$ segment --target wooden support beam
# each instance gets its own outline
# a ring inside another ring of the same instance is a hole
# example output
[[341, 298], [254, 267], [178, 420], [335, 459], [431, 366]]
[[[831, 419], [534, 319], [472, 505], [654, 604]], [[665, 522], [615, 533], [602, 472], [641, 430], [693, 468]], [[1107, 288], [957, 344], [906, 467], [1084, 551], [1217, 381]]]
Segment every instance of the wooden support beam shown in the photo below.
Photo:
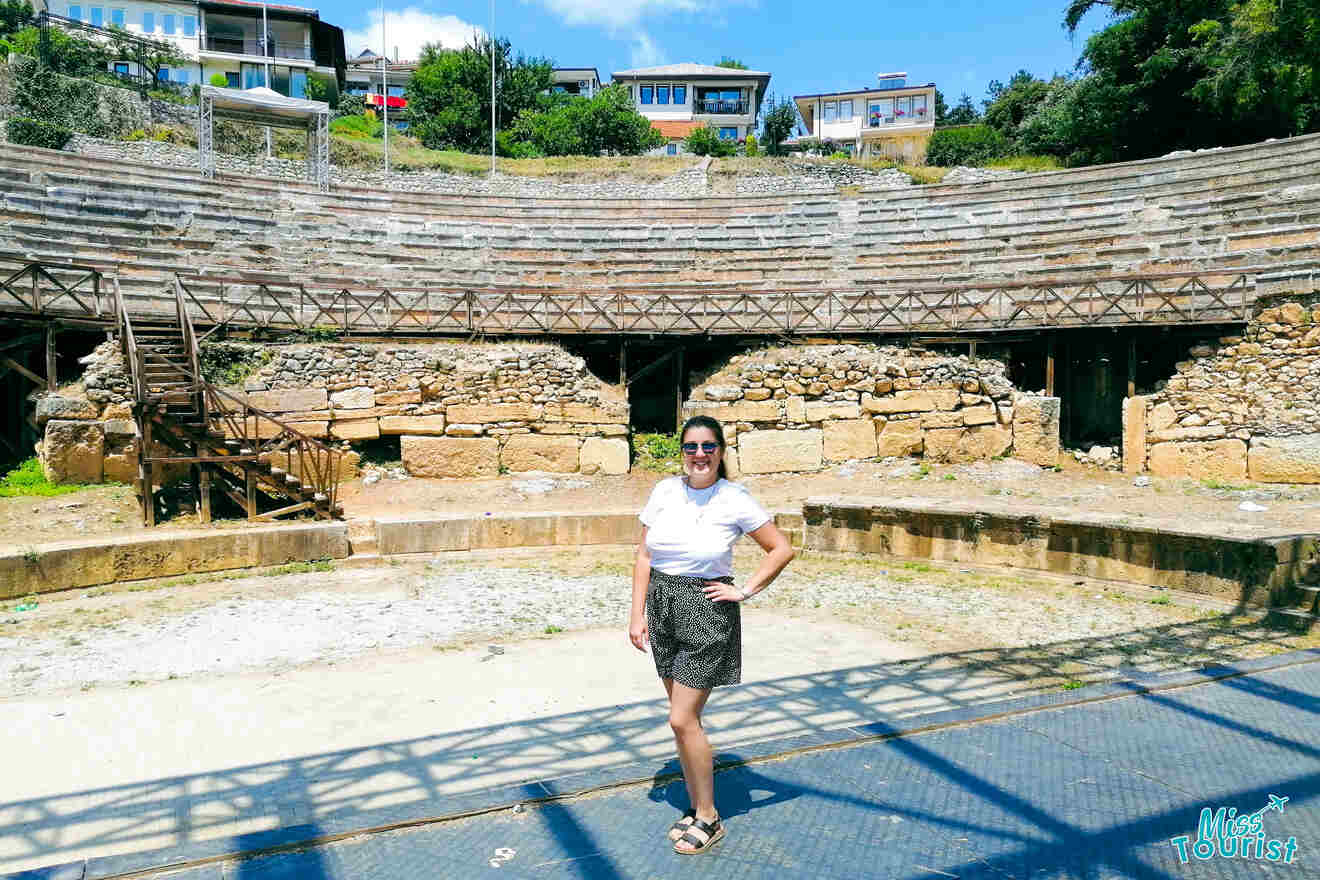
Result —
[[271, 521], [280, 516], [312, 508], [315, 502], [311, 501], [305, 501], [256, 516], [251, 518], [256, 521]]
[[57, 390], [58, 380], [56, 361], [56, 326], [53, 322], [47, 325], [45, 337], [45, 357], [47, 377], [47, 385], [48, 391], [53, 392]]
[[619, 385], [626, 389], [628, 382], [627, 360], [628, 344], [626, 338], [620, 342], [619, 357]]
[[11, 358], [5, 357], [0, 363], [12, 370], [16, 371], [34, 383], [40, 386], [47, 386], [47, 380]]
[[199, 491], [200, 511], [200, 522], [207, 525], [212, 521], [211, 498], [211, 469], [205, 465], [199, 465], [200, 475]]
[[256, 476], [254, 471], [250, 469], [245, 469], [245, 480], [246, 500], [244, 506], [249, 520], [252, 521], [256, 519], [257, 515], [257, 500], [256, 496], [257, 490]]
[[1136, 396], [1136, 370], [1137, 360], [1135, 335], [1129, 332], [1127, 358], [1127, 397], [1131, 398]]
[[1045, 371], [1045, 395], [1051, 397], [1055, 396], [1055, 341], [1052, 335], [1047, 338], [1047, 347]]
[[680, 430], [683, 424], [684, 381], [686, 377], [684, 350], [680, 343], [675, 354], [675, 411], [676, 416], [675, 431]]
[[972, 340], [968, 342], [969, 352], [969, 359], [972, 364], [976, 364], [978, 360], [978, 354], [977, 350], [978, 344], [976, 340]]
[[140, 480], [140, 486], [145, 526], [150, 528], [155, 526], [153, 463], [147, 456], [152, 447], [152, 422], [148, 420], [142, 420], [140, 426], [142, 437], [139, 468]]

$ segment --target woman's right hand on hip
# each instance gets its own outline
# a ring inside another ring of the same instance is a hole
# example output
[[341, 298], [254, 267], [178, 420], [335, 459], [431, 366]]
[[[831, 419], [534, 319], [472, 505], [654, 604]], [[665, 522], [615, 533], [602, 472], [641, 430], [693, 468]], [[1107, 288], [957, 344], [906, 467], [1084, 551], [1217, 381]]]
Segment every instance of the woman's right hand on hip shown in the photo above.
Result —
[[629, 638], [634, 647], [643, 652], [647, 652], [648, 636], [648, 631], [647, 624], [644, 618], [639, 621], [634, 621], [630, 624], [629, 631]]

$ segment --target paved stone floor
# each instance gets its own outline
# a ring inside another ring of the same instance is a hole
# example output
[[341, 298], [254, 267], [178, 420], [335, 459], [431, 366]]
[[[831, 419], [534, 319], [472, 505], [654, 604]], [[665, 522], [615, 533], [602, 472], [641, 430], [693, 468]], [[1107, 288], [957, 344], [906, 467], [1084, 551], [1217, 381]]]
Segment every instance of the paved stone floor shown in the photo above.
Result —
[[[686, 802], [673, 762], [648, 762], [654, 781], [559, 802], [351, 838], [314, 847], [172, 871], [180, 880], [474, 877], [583, 878], [903, 878], [1320, 877], [1320, 654], [1301, 652], [1222, 668], [1100, 685], [1063, 695], [1029, 697], [995, 705], [992, 718], [984, 706], [953, 709], [903, 723], [908, 728], [958, 721], [962, 724], [867, 740], [901, 730], [888, 721], [761, 743], [718, 755], [717, 797], [730, 831], [714, 852], [694, 859], [670, 852], [662, 833]], [[1261, 814], [1265, 838], [1296, 842], [1291, 864], [1218, 857], [1181, 864], [1170, 839], [1195, 834], [1201, 808], [1225, 806], [1247, 815], [1268, 804], [1271, 794], [1289, 798], [1282, 811]], [[30, 877], [103, 877], [150, 866], [151, 859], [94, 860]], [[589, 777], [551, 779], [523, 787], [526, 798], [629, 778], [628, 770], [617, 768]], [[259, 832], [230, 842], [237, 850], [255, 850], [338, 830], [308, 825], [275, 837]], [[157, 853], [156, 865], [204, 855], [199, 852]], [[492, 805], [517, 793], [501, 789], [483, 796]]]

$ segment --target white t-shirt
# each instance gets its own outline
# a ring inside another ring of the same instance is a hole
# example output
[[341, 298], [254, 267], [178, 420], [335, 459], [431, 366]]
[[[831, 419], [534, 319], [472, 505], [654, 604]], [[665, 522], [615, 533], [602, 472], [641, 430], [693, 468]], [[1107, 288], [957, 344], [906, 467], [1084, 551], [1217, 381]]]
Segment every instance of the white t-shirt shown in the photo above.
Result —
[[661, 481], [655, 487], [639, 518], [648, 529], [646, 540], [652, 567], [666, 574], [708, 578], [727, 576], [732, 574], [732, 547], [737, 539], [769, 522], [771, 517], [746, 489], [725, 479], [719, 479], [711, 486], [701, 490], [689, 488], [683, 477], [675, 476]]

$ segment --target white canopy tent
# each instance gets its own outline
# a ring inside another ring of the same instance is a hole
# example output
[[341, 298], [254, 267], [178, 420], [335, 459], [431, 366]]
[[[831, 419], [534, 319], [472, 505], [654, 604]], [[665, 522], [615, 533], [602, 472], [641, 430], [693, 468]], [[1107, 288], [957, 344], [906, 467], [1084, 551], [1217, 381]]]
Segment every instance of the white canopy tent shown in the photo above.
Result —
[[328, 103], [286, 97], [268, 88], [260, 87], [244, 90], [222, 88], [206, 85], [200, 89], [198, 136], [200, 166], [204, 176], [209, 179], [215, 177], [214, 124], [218, 118], [264, 126], [306, 131], [307, 141], [306, 158], [308, 179], [316, 182], [322, 191], [328, 191], [330, 179], [329, 146], [329, 129], [330, 111]]

